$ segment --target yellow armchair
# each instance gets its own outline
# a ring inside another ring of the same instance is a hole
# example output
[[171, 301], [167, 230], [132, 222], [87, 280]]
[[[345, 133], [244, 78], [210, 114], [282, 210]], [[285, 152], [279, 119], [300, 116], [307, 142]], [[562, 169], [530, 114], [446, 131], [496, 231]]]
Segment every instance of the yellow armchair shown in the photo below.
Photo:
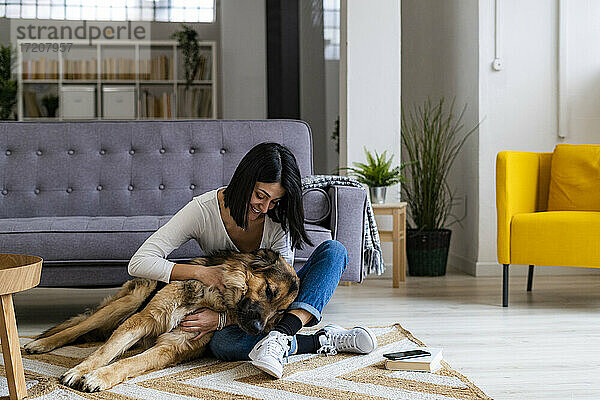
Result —
[[504, 307], [508, 307], [508, 279], [509, 265], [529, 265], [527, 290], [531, 292], [534, 265], [543, 266], [587, 267], [600, 268], [600, 211], [547, 211], [551, 166], [553, 153], [543, 153], [504, 151], [498, 154], [496, 168], [497, 243], [497, 252], [498, 262], [503, 264], [503, 289], [502, 302]]

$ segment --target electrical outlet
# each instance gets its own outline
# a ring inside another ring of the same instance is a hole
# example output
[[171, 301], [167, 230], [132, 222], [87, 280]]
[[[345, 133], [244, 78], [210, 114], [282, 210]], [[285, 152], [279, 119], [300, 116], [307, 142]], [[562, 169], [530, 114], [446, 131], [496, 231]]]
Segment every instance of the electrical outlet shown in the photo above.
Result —
[[492, 69], [495, 71], [501, 71], [503, 68], [503, 63], [502, 59], [499, 58], [495, 58], [492, 63]]

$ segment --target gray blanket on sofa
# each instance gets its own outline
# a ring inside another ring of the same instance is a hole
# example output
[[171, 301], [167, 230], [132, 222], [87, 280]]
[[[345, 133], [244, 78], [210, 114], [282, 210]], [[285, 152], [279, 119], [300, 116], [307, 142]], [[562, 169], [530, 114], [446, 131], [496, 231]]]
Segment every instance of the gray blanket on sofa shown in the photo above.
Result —
[[[367, 211], [365, 215], [364, 252], [364, 263], [366, 267], [364, 270], [364, 275], [375, 273], [380, 275], [385, 271], [385, 267], [382, 256], [379, 235], [372, 207], [369, 198], [367, 197]], [[332, 185], [348, 186], [360, 188], [364, 190], [364, 186], [352, 177], [332, 175], [312, 175], [302, 178], [302, 185], [303, 189], [318, 188], [325, 188]]]

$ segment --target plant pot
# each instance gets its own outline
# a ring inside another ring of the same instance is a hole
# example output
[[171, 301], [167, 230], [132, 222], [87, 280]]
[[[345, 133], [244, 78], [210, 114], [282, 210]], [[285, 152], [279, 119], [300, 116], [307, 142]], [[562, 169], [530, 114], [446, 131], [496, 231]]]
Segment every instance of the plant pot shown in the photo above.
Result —
[[379, 204], [383, 204], [385, 200], [386, 191], [387, 187], [383, 186], [378, 186], [380, 187], [369, 187], [370, 196], [371, 200], [371, 203]]
[[49, 117], [56, 117], [56, 114], [57, 108], [50, 108], [46, 107], [47, 115]]
[[422, 231], [414, 229], [408, 229], [406, 246], [409, 276], [438, 276], [445, 275], [451, 235], [451, 230], [445, 229], [430, 231]]

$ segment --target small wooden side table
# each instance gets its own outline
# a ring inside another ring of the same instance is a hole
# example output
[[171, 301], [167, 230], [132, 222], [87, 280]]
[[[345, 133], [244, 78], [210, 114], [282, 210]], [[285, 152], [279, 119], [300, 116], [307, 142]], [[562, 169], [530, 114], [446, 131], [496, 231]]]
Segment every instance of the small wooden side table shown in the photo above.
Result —
[[0, 337], [9, 392], [10, 400], [19, 400], [27, 396], [27, 392], [14, 311], [12, 294], [29, 289], [38, 285], [40, 281], [42, 262], [42, 258], [35, 256], [11, 254], [0, 254]]
[[393, 231], [379, 231], [381, 241], [393, 241], [393, 287], [398, 289], [400, 281], [405, 281], [406, 277], [406, 210], [407, 202], [395, 203], [371, 204], [375, 215], [392, 215], [393, 219]]

